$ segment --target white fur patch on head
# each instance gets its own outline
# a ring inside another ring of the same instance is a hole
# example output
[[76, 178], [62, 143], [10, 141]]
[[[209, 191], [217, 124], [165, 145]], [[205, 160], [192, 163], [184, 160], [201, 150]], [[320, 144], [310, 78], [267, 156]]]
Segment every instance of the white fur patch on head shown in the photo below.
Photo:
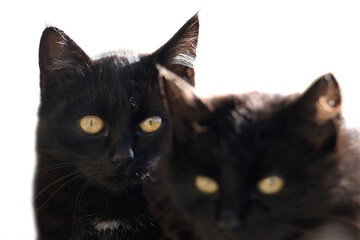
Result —
[[138, 52], [128, 49], [117, 49], [119, 50], [111, 51], [110, 51], [103, 53], [102, 54], [93, 56], [92, 59], [96, 61], [99, 60], [103, 59], [101, 58], [113, 57], [116, 65], [119, 63], [122, 65], [127, 65], [135, 63], [140, 61], [140, 56]]
[[130, 64], [140, 61], [139, 53], [135, 51], [128, 49], [118, 49], [116, 53], [118, 55], [116, 56], [125, 57], [126, 59], [129, 63]]

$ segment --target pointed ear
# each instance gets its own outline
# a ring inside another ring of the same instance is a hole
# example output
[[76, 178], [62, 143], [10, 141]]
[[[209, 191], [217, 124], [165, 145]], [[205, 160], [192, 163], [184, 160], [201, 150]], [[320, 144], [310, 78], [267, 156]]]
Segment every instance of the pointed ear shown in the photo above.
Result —
[[194, 88], [179, 77], [165, 68], [159, 65], [156, 65], [159, 71], [160, 87], [161, 89], [171, 116], [175, 115], [184, 119], [188, 121], [198, 121], [205, 117], [209, 113], [209, 109], [195, 93]]
[[60, 77], [62, 74], [74, 72], [78, 72], [81, 68], [89, 65], [91, 61], [89, 57], [85, 53], [75, 42], [62, 31], [54, 27], [49, 27], [44, 30], [40, 41], [39, 54], [40, 80], [41, 92], [43, 92], [55, 79]]
[[299, 134], [305, 137], [311, 145], [312, 145], [317, 149], [332, 149], [335, 145], [338, 134], [341, 116], [341, 96], [339, 86], [335, 78], [332, 74], [326, 74], [317, 79], [299, 99], [298, 102], [298, 106], [297, 110], [302, 118], [305, 127], [299, 130]]
[[198, 14], [197, 14], [186, 22], [180, 30], [165, 44], [153, 54], [156, 62], [165, 67], [188, 82], [190, 84], [194, 87], [194, 64], [196, 56], [196, 50], [198, 41], [199, 27], [199, 21]]
[[311, 121], [319, 125], [321, 125], [329, 121], [338, 117], [341, 113], [341, 96], [339, 86], [334, 76], [329, 73], [318, 78], [299, 99], [299, 110], [303, 112], [306, 119]]
[[206, 131], [206, 127], [201, 126], [199, 122], [208, 116], [211, 111], [195, 93], [194, 88], [179, 77], [165, 68], [157, 65], [159, 72], [159, 80], [162, 93], [164, 97], [165, 105], [167, 106], [172, 124], [172, 130], [175, 136], [182, 141], [184, 141], [190, 137], [193, 137], [202, 132]]

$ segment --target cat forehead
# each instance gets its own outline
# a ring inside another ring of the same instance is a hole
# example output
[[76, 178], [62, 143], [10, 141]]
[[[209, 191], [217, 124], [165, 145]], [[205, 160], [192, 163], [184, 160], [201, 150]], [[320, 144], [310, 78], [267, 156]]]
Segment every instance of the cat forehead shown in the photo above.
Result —
[[290, 114], [292, 107], [300, 95], [296, 94], [285, 96], [277, 94], [268, 94], [253, 92], [253, 93], [241, 95], [236, 99], [236, 105], [232, 111], [230, 112], [235, 120], [237, 127], [241, 127], [242, 123], [246, 120], [246, 123], [257, 124], [261, 122], [265, 125], [271, 125], [279, 121], [282, 117], [291, 118]]
[[121, 64], [123, 66], [132, 64], [140, 61], [140, 55], [138, 52], [128, 49], [118, 49], [120, 50], [113, 51], [109, 51], [104, 53], [100, 55], [95, 56], [93, 59], [95, 61], [103, 61], [105, 60], [112, 61], [117, 64]]
[[212, 113], [210, 117], [218, 125], [223, 125], [228, 126], [232, 125], [236, 128], [241, 128], [245, 123], [248, 124], [250, 123], [255, 124], [256, 122], [263, 121], [277, 115], [286, 115], [287, 109], [298, 97], [295, 95], [284, 96], [276, 94], [270, 94], [255, 92], [250, 92], [250, 93], [235, 95], [230, 95], [206, 99], [205, 102], [210, 108]]
[[[158, 85], [156, 74], [154, 74], [154, 67], [146, 54], [140, 55], [136, 52], [129, 50], [121, 50], [114, 52], [110, 52], [93, 61], [93, 68], [98, 74], [91, 74], [95, 81], [96, 82], [109, 91], [123, 91], [131, 95], [132, 90], [137, 93], [143, 91], [151, 92], [151, 89]], [[132, 97], [136, 100], [136, 96]], [[156, 92], [159, 92], [158, 88]]]
[[[74, 86], [77, 86], [72, 91], [76, 97], [75, 100], [81, 98], [85, 101], [94, 104], [92, 105], [105, 104], [110, 107], [113, 106], [121, 106], [128, 105], [135, 110], [139, 109], [141, 106], [146, 107], [151, 107], [158, 104], [162, 105], [162, 101], [161, 94], [157, 85], [157, 80], [152, 73], [151, 66], [148, 61], [142, 61], [139, 55], [132, 58], [119, 53], [109, 53], [96, 60], [93, 61], [93, 65], [89, 68], [84, 70], [84, 75], [77, 76]], [[137, 54], [130, 51], [130, 54]]]

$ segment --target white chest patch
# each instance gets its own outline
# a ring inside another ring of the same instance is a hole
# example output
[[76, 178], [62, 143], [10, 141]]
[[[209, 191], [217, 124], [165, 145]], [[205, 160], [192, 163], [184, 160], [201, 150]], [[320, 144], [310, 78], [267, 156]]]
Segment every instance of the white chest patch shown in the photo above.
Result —
[[117, 220], [94, 220], [93, 223], [92, 223], [96, 230], [100, 231], [113, 230], [120, 229], [118, 228], [124, 229], [131, 230], [131, 226], [125, 221]]
[[135, 233], [140, 231], [143, 229], [148, 229], [154, 227], [155, 227], [152, 217], [146, 214], [142, 214], [144, 215], [133, 216], [133, 218], [131, 219], [112, 219], [96, 218], [91, 221], [91, 223], [97, 231], [101, 232], [105, 231], [109, 231], [114, 232], [121, 234], [125, 234], [130, 232]]

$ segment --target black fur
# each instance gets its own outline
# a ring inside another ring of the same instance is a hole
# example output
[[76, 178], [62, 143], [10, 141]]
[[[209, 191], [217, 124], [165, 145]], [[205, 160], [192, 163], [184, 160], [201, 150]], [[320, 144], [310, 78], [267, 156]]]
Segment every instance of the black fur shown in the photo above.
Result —
[[[148, 213], [147, 204], [143, 196], [143, 186], [149, 179], [149, 173], [166, 148], [166, 142], [168, 130], [167, 112], [164, 106], [158, 83], [158, 74], [155, 63], [163, 64], [173, 70], [194, 86], [194, 77], [193, 62], [196, 56], [196, 51], [199, 23], [196, 14], [166, 44], [153, 54], [137, 54], [128, 50], [105, 54], [99, 59], [91, 59], [62, 31], [53, 27], [45, 28], [41, 39], [39, 55], [41, 98], [37, 136], [37, 148], [38, 158], [35, 185], [34, 205], [39, 239], [138, 239], [158, 239], [161, 231], [156, 220]], [[79, 119], [86, 115], [95, 115], [103, 119], [105, 126], [103, 131], [92, 136], [79, 130]], [[161, 128], [154, 133], [146, 133], [139, 130], [139, 123], [150, 116], [160, 116], [163, 121]], [[115, 156], [123, 156], [134, 155], [132, 160], [121, 165], [114, 163]], [[188, 62], [180, 61], [185, 55]]]
[[[161, 220], [166, 235], [172, 239], [228, 240], [233, 239], [261, 240], [318, 239], [330, 239], [334, 236], [355, 240], [359, 238], [359, 215], [360, 175], [359, 134], [342, 126], [341, 107], [341, 98], [337, 82], [331, 74], [322, 76], [302, 95], [283, 96], [252, 93], [241, 95], [233, 95], [203, 99], [197, 97], [192, 88], [161, 67], [161, 80], [170, 113], [171, 145], [169, 153], [160, 161], [158, 169], [155, 173], [156, 182], [149, 186], [147, 195], [155, 215]], [[269, 175], [279, 175], [286, 181], [283, 189], [276, 194], [268, 195], [261, 193], [257, 188], [258, 181]], [[195, 177], [199, 175], [208, 176], [217, 181], [220, 187], [217, 193], [207, 195], [198, 191], [194, 183]]]

